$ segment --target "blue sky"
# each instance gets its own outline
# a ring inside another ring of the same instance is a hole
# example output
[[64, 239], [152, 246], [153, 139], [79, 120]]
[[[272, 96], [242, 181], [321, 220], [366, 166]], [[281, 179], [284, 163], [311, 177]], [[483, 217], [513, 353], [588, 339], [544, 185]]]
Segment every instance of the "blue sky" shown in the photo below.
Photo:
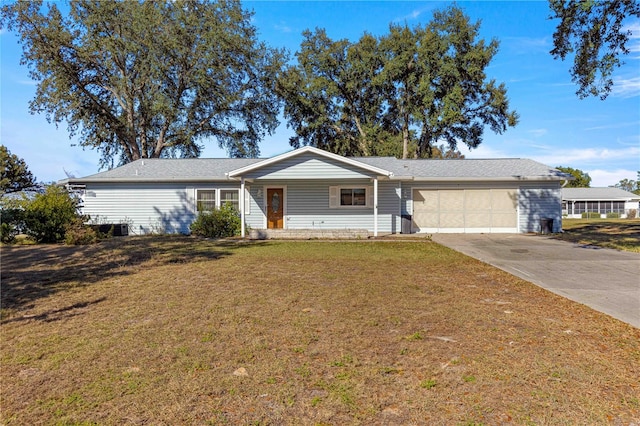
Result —
[[[593, 186], [610, 186], [625, 178], [636, 179], [636, 171], [640, 170], [640, 22], [630, 20], [625, 25], [634, 32], [630, 55], [625, 57], [626, 64], [616, 72], [614, 92], [604, 101], [594, 98], [580, 100], [575, 94], [576, 86], [572, 83], [568, 71], [572, 62], [554, 60], [549, 53], [556, 21], [547, 19], [550, 13], [546, 1], [524, 2], [461, 1], [457, 3], [474, 21], [481, 20], [481, 36], [486, 39], [497, 38], [500, 42], [500, 50], [487, 70], [488, 76], [506, 84], [511, 105], [520, 115], [520, 124], [501, 135], [495, 135], [488, 128], [481, 146], [470, 152], [459, 146], [467, 158], [530, 158], [551, 166], [568, 166], [580, 169], [590, 174]], [[26, 67], [20, 65], [21, 48], [14, 35], [3, 30], [0, 36], [1, 60], [0, 89], [0, 142], [25, 161], [38, 180], [48, 182], [65, 178], [67, 173], [77, 177], [98, 172], [98, 153], [73, 146], [63, 122], [58, 129], [41, 115], [30, 115], [27, 104], [33, 97], [37, 85], [29, 79]], [[452, 4], [448, 2], [407, 2], [385, 1], [376, 2], [244, 1], [244, 7], [255, 11], [253, 22], [260, 32], [260, 39], [275, 47], [286, 47], [293, 55], [299, 46], [305, 29], [324, 28], [332, 39], [357, 40], [365, 31], [375, 35], [385, 35], [391, 22], [413, 26], [428, 23], [434, 10]], [[265, 139], [260, 146], [263, 158], [289, 151], [288, 139], [291, 133], [283, 119], [276, 134]], [[203, 157], [227, 157], [214, 140], [207, 142]]]

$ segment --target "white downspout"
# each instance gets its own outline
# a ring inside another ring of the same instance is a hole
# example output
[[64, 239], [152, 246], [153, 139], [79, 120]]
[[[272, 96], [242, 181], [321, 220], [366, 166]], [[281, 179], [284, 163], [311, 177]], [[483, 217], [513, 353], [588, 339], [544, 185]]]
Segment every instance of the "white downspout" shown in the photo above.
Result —
[[378, 237], [378, 179], [376, 176], [374, 179], [374, 237]]
[[240, 205], [241, 225], [241, 237], [245, 239], [245, 181], [244, 177], [241, 178], [240, 199]]

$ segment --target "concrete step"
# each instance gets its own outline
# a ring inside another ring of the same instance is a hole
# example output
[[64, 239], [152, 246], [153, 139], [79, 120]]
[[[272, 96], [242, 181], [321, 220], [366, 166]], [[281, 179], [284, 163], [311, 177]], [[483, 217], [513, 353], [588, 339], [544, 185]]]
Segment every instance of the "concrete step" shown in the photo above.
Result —
[[370, 237], [369, 231], [362, 229], [277, 229], [251, 229], [249, 233], [249, 238], [258, 240], [265, 239], [366, 239]]

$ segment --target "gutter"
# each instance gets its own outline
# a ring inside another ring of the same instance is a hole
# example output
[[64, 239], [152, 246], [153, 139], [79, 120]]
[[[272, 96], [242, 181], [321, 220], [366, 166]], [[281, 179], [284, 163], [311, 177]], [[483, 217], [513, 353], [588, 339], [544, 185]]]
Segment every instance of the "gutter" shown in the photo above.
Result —
[[564, 180], [554, 176], [521, 176], [499, 177], [479, 177], [481, 176], [473, 177], [402, 177], [392, 177], [391, 180], [408, 180], [416, 182], [512, 182], [533, 181], [531, 182], [540, 181], [559, 181]]
[[98, 183], [106, 183], [104, 184], [113, 183], [188, 183], [211, 182], [225, 182], [230, 179], [227, 177], [218, 177], [196, 178], [181, 178], [169, 179], [165, 178], [161, 179], [155, 178], [144, 178], [136, 177], [138, 178], [125, 177], [123, 178], [95, 179], [79, 179], [75, 178], [71, 179], [66, 179], [56, 182], [57, 185], [75, 184]]

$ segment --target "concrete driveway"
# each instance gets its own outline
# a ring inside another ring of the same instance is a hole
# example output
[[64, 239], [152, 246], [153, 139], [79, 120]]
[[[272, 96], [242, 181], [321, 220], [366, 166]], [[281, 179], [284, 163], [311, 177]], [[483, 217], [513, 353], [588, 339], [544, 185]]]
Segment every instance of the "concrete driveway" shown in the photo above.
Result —
[[640, 329], [640, 254], [581, 245], [555, 240], [548, 236], [507, 234], [433, 234], [432, 239], [436, 242], [492, 265], [562, 296], [590, 307], [634, 326]]

